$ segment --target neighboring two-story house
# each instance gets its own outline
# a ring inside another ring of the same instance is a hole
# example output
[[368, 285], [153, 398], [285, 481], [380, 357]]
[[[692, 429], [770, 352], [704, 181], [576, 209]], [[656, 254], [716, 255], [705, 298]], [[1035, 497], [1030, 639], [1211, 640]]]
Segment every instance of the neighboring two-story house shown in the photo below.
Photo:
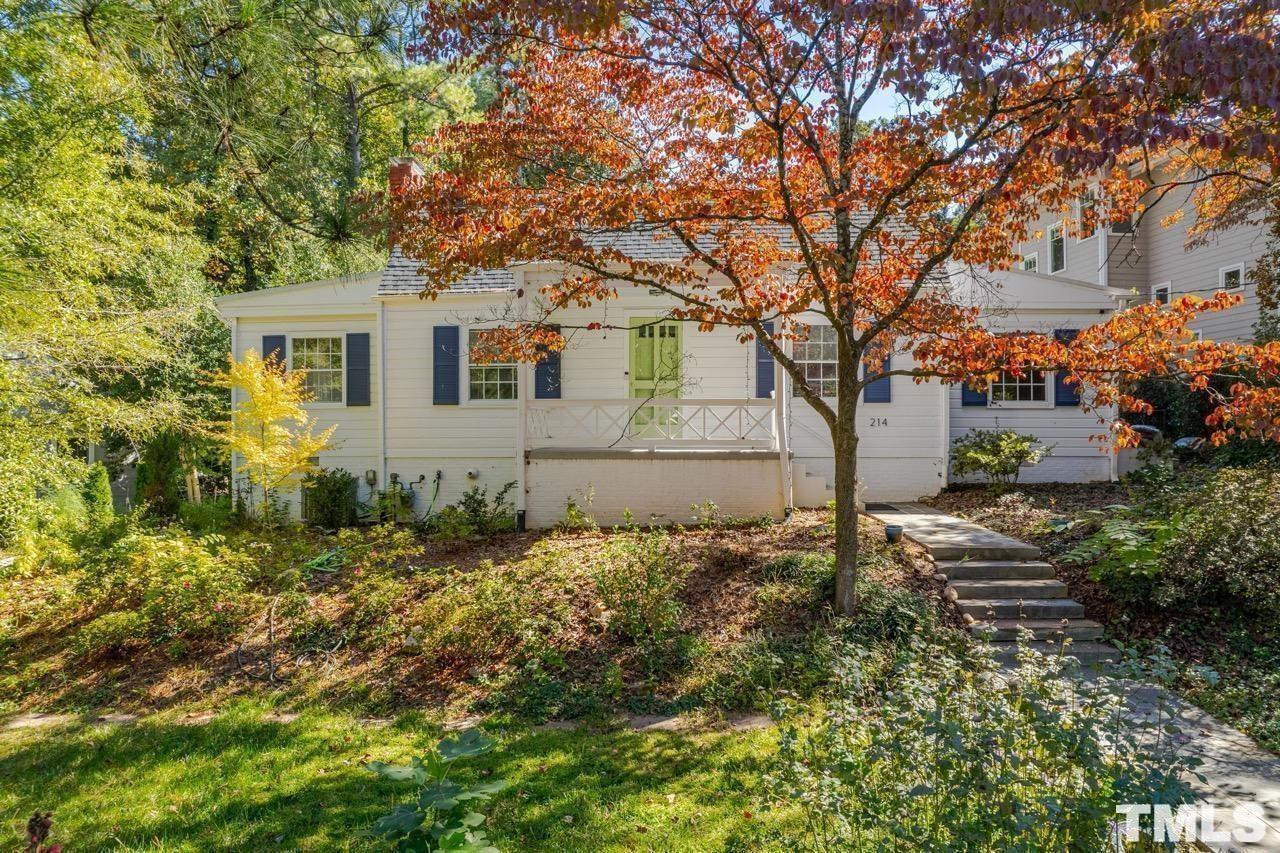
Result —
[[[1077, 202], [1073, 210], [1045, 212], [1032, 229], [1032, 237], [1021, 244], [1022, 269], [1046, 275], [1132, 291], [1135, 300], [1165, 302], [1189, 294], [1205, 297], [1221, 289], [1241, 294], [1243, 302], [1228, 311], [1204, 314], [1192, 326], [1207, 339], [1250, 341], [1260, 314], [1256, 291], [1247, 274], [1267, 248], [1267, 231], [1260, 222], [1246, 223], [1214, 232], [1197, 241], [1188, 240], [1188, 230], [1197, 222], [1193, 196], [1195, 184], [1178, 187], [1151, 191], [1142, 201], [1144, 209], [1136, 227], [1129, 223], [1102, 223], [1090, 233], [1080, 233], [1081, 207], [1090, 203], [1088, 197]], [[1158, 173], [1158, 180], [1167, 180], [1170, 175]]]
[[[511, 481], [519, 517], [531, 528], [555, 524], [571, 499], [603, 524], [619, 523], [628, 509], [637, 519], [689, 520], [691, 505], [713, 500], [728, 515], [781, 517], [792, 506], [821, 506], [832, 498], [833, 452], [825, 423], [794, 391], [790, 378], [757, 343], [741, 344], [730, 327], [707, 332], [668, 318], [670, 298], [620, 284], [620, 298], [605, 305], [557, 311], [558, 322], [575, 329], [564, 352], [533, 365], [473, 363], [469, 356], [476, 331], [522, 311], [522, 302], [565, 274], [559, 265], [533, 263], [470, 274], [432, 301], [418, 298], [424, 285], [415, 262], [395, 252], [386, 269], [365, 275], [225, 296], [217, 304], [231, 328], [233, 352], [276, 353], [290, 369], [303, 369], [316, 399], [307, 406], [323, 426], [336, 425], [333, 447], [319, 456], [320, 466], [345, 468], [361, 477], [363, 496], [388, 487], [410, 490], [418, 514], [454, 501], [473, 484], [496, 490]], [[1102, 481], [1116, 477], [1116, 456], [1098, 438], [1107, 425], [1079, 407], [1076, 392], [1049, 371], [1005, 377], [984, 392], [894, 375], [867, 387], [859, 414], [859, 467], [865, 499], [910, 501], [947, 485], [950, 441], [972, 428], [1013, 428], [1035, 435], [1053, 454], [1023, 475], [1025, 481]], [[992, 328], [1070, 335], [1105, 318], [1147, 285], [1100, 268], [1087, 240], [1054, 236], [1053, 226], [1027, 254], [1032, 267], [980, 277], [954, 270], [949, 286], [981, 306]], [[817, 315], [807, 341], [786, 344], [813, 388], [834, 394], [835, 352], [831, 331]], [[616, 246], [656, 261], [682, 258], [680, 246], [622, 232]]]

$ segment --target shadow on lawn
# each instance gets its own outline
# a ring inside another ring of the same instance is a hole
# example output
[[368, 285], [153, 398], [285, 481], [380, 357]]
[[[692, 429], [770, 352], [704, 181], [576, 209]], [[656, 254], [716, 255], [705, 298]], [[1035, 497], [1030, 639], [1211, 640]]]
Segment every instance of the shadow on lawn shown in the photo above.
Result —
[[[7, 816], [7, 838], [19, 839], [26, 817], [37, 808], [54, 810], [54, 839], [74, 850], [152, 847], [195, 850], [292, 849], [369, 849], [369, 841], [357, 835], [393, 805], [408, 798], [412, 787], [380, 780], [361, 766], [371, 758], [400, 762], [433, 746], [438, 734], [415, 724], [377, 729], [346, 719], [304, 717], [293, 723], [263, 722], [259, 715], [231, 712], [200, 726], [148, 720], [133, 726], [78, 727], [0, 736], [0, 808]], [[744, 813], [755, 794], [761, 734], [750, 738], [726, 736], [548, 731], [511, 739], [460, 774], [490, 772], [511, 786], [490, 805], [490, 835], [504, 849], [717, 848], [753, 829]]]

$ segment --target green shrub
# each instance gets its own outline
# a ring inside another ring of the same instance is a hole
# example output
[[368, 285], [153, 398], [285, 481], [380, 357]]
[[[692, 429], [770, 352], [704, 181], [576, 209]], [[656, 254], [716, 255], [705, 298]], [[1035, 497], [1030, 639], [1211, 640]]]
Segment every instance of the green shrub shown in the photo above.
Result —
[[166, 431], [154, 437], [143, 447], [136, 474], [136, 493], [139, 503], [145, 504], [150, 512], [161, 517], [170, 518], [177, 516], [179, 506], [185, 494], [181, 457], [182, 439], [176, 432]]
[[1217, 604], [1240, 608], [1244, 612], [1275, 625], [1280, 619], [1280, 492], [1280, 472], [1265, 465], [1253, 468], [1190, 471], [1176, 474], [1157, 468], [1135, 473], [1127, 481], [1134, 505], [1115, 505], [1057, 525], [1060, 530], [1076, 528], [1086, 530], [1089, 536], [1064, 556], [1064, 560], [1090, 565], [1091, 575], [1123, 598], [1144, 599], [1154, 593], [1157, 602], [1168, 606]]
[[885, 585], [860, 576], [857, 586], [859, 605], [857, 615], [841, 621], [845, 634], [865, 641], [896, 647], [906, 644], [913, 637], [933, 635], [938, 629], [937, 613], [927, 601], [914, 591], [906, 588]]
[[100, 526], [108, 524], [114, 519], [115, 513], [109, 475], [104, 465], [99, 462], [91, 466], [82, 491], [82, 496], [88, 521], [91, 526]]
[[516, 511], [507, 497], [517, 484], [513, 481], [506, 483], [490, 500], [486, 487], [474, 486], [464, 493], [457, 503], [449, 505], [427, 519], [425, 523], [427, 533], [435, 538], [450, 541], [488, 537], [514, 529]]
[[551, 654], [553, 640], [572, 616], [572, 598], [577, 591], [560, 556], [536, 555], [528, 561], [509, 565], [497, 565], [487, 560], [471, 571], [456, 571], [435, 579], [439, 586], [413, 613], [411, 627], [423, 653], [438, 665], [459, 667], [500, 662], [517, 666]]
[[574, 496], [567, 497], [565, 512], [561, 520], [557, 525], [557, 529], [566, 532], [589, 532], [598, 530], [599, 526], [590, 513], [595, 494], [593, 486], [588, 486], [581, 496], [581, 502]]
[[1051, 453], [1052, 447], [1037, 446], [1038, 438], [1010, 430], [987, 430], [971, 429], [968, 433], [953, 440], [951, 452], [951, 464], [953, 472], [959, 476], [978, 474], [985, 476], [989, 482], [1003, 486], [1017, 482], [1022, 466], [1036, 464]]
[[1064, 562], [1089, 565], [1091, 579], [1105, 583], [1122, 598], [1130, 600], [1143, 600], [1150, 594], [1156, 578], [1162, 571], [1167, 546], [1181, 520], [1181, 513], [1160, 517], [1144, 517], [1131, 507], [1116, 505], [1103, 510], [1089, 511], [1071, 524], [1089, 524], [1094, 532], [1061, 557]]
[[486, 487], [473, 486], [459, 499], [457, 506], [467, 521], [474, 529], [478, 536], [487, 537], [514, 529], [515, 517], [515, 509], [507, 497], [516, 486], [515, 480], [505, 484], [490, 500]]
[[175, 528], [152, 532], [133, 526], [117, 542], [86, 559], [85, 571], [77, 590], [91, 608], [100, 612], [135, 611], [143, 621], [132, 623], [141, 630], [140, 636], [155, 640], [196, 639], [225, 635], [233, 626], [244, 602], [246, 558], [223, 547], [214, 536], [200, 541]]
[[411, 802], [397, 806], [394, 810], [376, 821], [370, 834], [395, 841], [397, 851], [478, 851], [495, 851], [481, 826], [486, 818], [473, 810], [505, 787], [505, 782], [497, 778], [465, 785], [450, 777], [455, 762], [484, 754], [493, 748], [495, 742], [474, 728], [440, 741], [434, 751], [413, 759], [409, 766], [394, 766], [375, 761], [368, 764], [368, 769], [391, 781], [415, 783], [417, 790]]
[[1178, 523], [1174, 524], [1162, 549], [1163, 567], [1157, 591], [1160, 602], [1169, 605], [1212, 602], [1239, 605], [1246, 613], [1280, 626], [1280, 471], [1264, 468], [1248, 469], [1225, 469], [1213, 473], [1194, 497], [1188, 499]]
[[680, 560], [679, 547], [665, 530], [653, 530], [648, 532], [633, 531], [614, 535], [603, 547], [594, 570], [595, 587], [607, 612], [608, 627], [613, 631], [651, 651], [663, 650], [676, 637], [681, 609], [677, 596], [692, 566]]
[[304, 521], [313, 526], [330, 530], [353, 526], [358, 524], [361, 508], [358, 498], [358, 478], [341, 468], [308, 473], [303, 479], [302, 486]]
[[[779, 752], [765, 783], [770, 803], [803, 816], [801, 846], [818, 849], [1041, 850], [1100, 850], [1106, 848], [1116, 803], [1185, 803], [1195, 796], [1180, 777], [1194, 762], [1178, 755], [1167, 712], [1144, 724], [1121, 712], [1126, 699], [1124, 683], [1103, 678], [1088, 683], [1074, 676], [1068, 659], [1041, 656], [1024, 647], [1016, 678], [997, 678], [994, 659], [941, 645], [916, 643], [893, 673], [892, 690], [867, 675], [864, 652], [854, 648], [839, 661], [837, 688], [819, 721], [811, 724], [803, 713], [782, 728]], [[1130, 675], [1150, 675], [1168, 668], [1160, 662], [1154, 670]]]
[[112, 611], [99, 616], [81, 628], [74, 638], [72, 645], [74, 650], [80, 654], [89, 654], [121, 651], [130, 643], [147, 637], [149, 632], [146, 618], [142, 613], [135, 611]]
[[777, 583], [798, 587], [813, 604], [831, 598], [835, 587], [835, 560], [833, 555], [815, 552], [792, 552], [781, 556], [765, 564], [762, 571], [766, 583]]
[[231, 496], [223, 495], [215, 498], [208, 498], [197, 504], [184, 501], [179, 505], [178, 518], [186, 528], [199, 536], [225, 532], [232, 523], [235, 510]]

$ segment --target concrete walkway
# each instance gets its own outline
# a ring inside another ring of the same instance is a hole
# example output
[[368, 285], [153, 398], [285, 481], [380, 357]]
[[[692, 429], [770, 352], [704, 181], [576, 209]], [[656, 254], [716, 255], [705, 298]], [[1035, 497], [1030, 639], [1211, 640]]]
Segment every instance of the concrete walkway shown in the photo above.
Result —
[[[1066, 596], [1065, 586], [1055, 579], [1051, 564], [1038, 560], [1040, 553], [1036, 547], [917, 503], [868, 505], [867, 513], [887, 524], [902, 524], [905, 536], [923, 547], [948, 581], [949, 598], [966, 614], [973, 617], [975, 630], [995, 630], [997, 643], [1014, 641], [1017, 627], [1031, 629], [1039, 640], [1060, 640], [1064, 635], [1074, 638], [1069, 652], [1084, 660], [1104, 661], [1116, 652], [1109, 644], [1075, 641], [1081, 638], [1100, 639], [1102, 627], [1084, 618], [1083, 606]], [[1151, 721], [1163, 705], [1165, 719], [1172, 717], [1185, 741], [1180, 751], [1204, 762], [1196, 770], [1206, 781], [1189, 780], [1203, 801], [1216, 807], [1215, 828], [1235, 834], [1236, 840], [1205, 844], [1213, 850], [1280, 853], [1280, 760], [1244, 734], [1160, 688], [1144, 685], [1135, 687], [1130, 699], [1130, 717], [1135, 721]], [[1240, 806], [1254, 809], [1267, 828], [1261, 841], [1242, 841], [1239, 832], [1247, 828], [1231, 815]], [[1083, 646], [1087, 651], [1104, 650], [1093, 654], [1079, 654]], [[978, 622], [985, 610], [988, 622]]]

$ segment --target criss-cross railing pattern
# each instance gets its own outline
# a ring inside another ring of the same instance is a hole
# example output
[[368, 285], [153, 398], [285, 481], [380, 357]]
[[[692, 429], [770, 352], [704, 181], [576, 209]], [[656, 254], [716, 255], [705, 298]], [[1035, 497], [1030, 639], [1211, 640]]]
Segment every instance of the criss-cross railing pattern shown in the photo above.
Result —
[[773, 400], [711, 399], [652, 399], [645, 400], [530, 400], [528, 406], [526, 432], [528, 448], [553, 447], [602, 448], [614, 447], [726, 448], [776, 449]]

